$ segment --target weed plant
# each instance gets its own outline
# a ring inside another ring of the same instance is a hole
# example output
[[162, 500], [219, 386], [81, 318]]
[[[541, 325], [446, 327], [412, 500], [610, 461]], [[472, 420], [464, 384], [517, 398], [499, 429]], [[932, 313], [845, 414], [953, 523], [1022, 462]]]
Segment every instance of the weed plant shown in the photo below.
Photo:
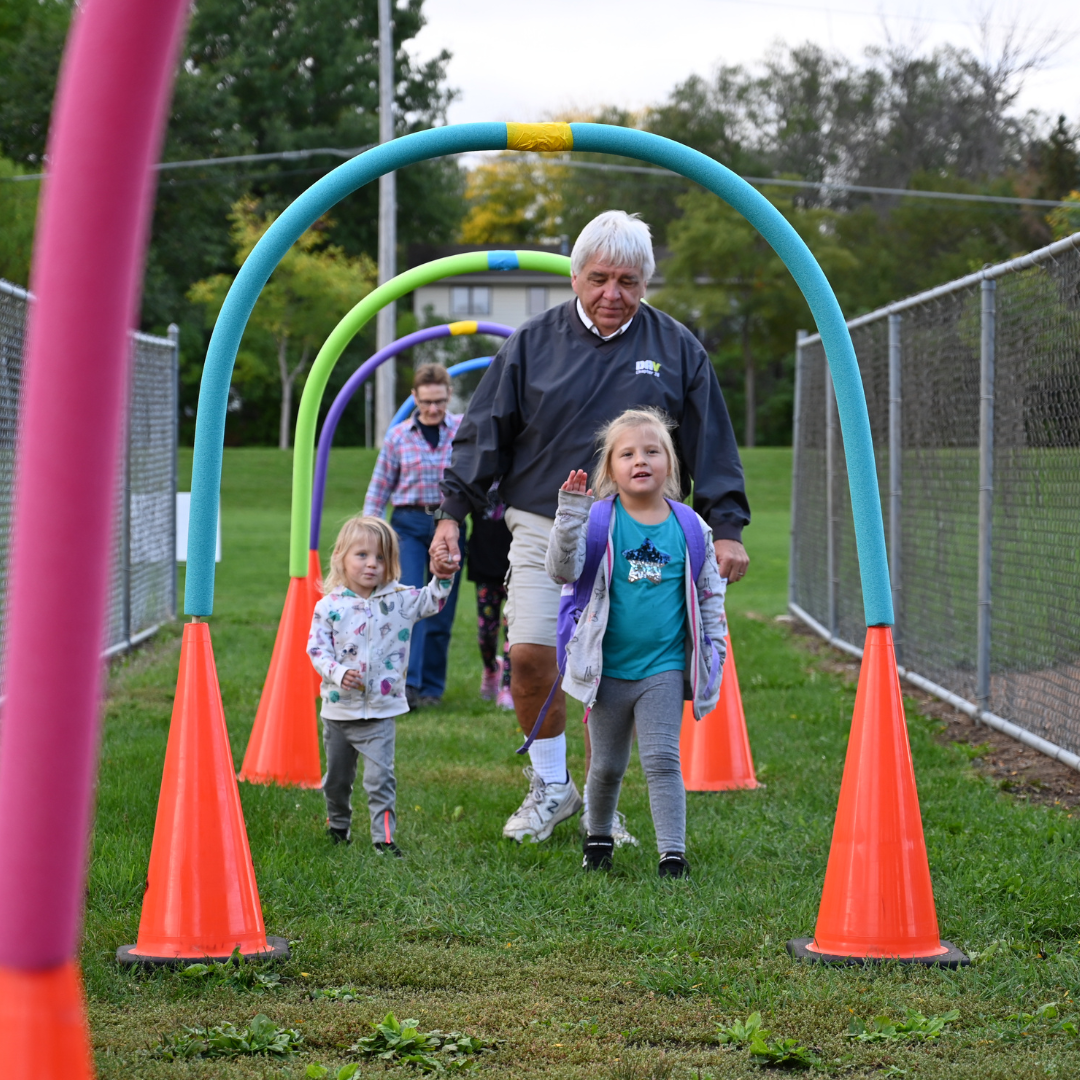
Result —
[[[416, 1019], [417, 1030], [466, 1031], [500, 1048], [479, 1058], [478, 1073], [494, 1077], [732, 1079], [755, 1074], [750, 1052], [718, 1045], [715, 1032], [757, 1012], [780, 1053], [789, 1039], [844, 1075], [991, 1080], [1080, 1076], [1080, 1039], [1064, 1026], [1080, 1013], [1080, 830], [1066, 811], [1020, 804], [974, 772], [963, 752], [938, 741], [936, 725], [909, 709], [908, 722], [941, 933], [977, 958], [969, 969], [954, 971], [891, 963], [851, 969], [796, 963], [784, 951], [787, 939], [812, 933], [821, 893], [855, 692], [824, 669], [774, 617], [785, 612], [790, 451], [761, 448], [744, 454], [754, 523], [746, 534], [752, 572], [729, 592], [729, 611], [760, 790], [688, 796], [689, 881], [660, 882], [645, 782], [634, 758], [619, 803], [642, 846], [618, 850], [612, 874], [583, 874], [576, 820], [559, 827], [548, 843], [516, 847], [500, 840], [501, 825], [526, 792], [514, 718], [480, 699], [473, 591], [463, 583], [444, 704], [399, 719], [397, 756], [400, 860], [378, 859], [365, 844], [329, 845], [321, 793], [240, 784], [267, 931], [292, 940], [292, 958], [274, 967], [281, 985], [258, 999], [272, 1024], [301, 1033], [304, 1053], [281, 1059], [247, 1055], [169, 1063], [139, 1051], [184, 1027], [244, 1026], [253, 1014], [251, 989], [222, 978], [119, 968], [115, 948], [136, 940], [177, 670], [180, 627], [168, 628], [112, 671], [105, 726], [82, 958], [100, 1079], [301, 1077], [315, 1064], [332, 1077], [359, 1058], [349, 1050], [389, 1013]], [[223, 553], [211, 630], [235, 763], [242, 759], [268, 663], [287, 582], [290, 454], [271, 449], [229, 449], [224, 456]], [[373, 459], [370, 451], [342, 449], [332, 455], [323, 540], [324, 562], [340, 521], [360, 506]], [[940, 1016], [959, 1013], [933, 1040], [848, 1038], [853, 1018]], [[570, 709], [569, 766], [580, 783], [583, 768], [582, 714]], [[406, 1066], [363, 1060], [357, 1075], [407, 1075]], [[365, 835], [365, 804], [358, 784], [354, 834]]]

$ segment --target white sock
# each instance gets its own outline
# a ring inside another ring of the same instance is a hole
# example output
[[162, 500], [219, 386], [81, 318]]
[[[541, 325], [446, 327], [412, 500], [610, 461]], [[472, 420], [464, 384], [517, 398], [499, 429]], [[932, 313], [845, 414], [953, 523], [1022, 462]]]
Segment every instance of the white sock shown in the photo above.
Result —
[[546, 783], [561, 784], [566, 783], [569, 778], [566, 766], [566, 745], [565, 732], [553, 738], [535, 740], [529, 750], [530, 759], [537, 776]]

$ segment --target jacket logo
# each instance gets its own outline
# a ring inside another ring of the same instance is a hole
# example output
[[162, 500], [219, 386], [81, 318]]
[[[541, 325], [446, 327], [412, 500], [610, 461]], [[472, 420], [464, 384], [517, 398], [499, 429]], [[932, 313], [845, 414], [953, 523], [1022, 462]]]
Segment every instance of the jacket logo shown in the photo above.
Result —
[[648, 374], [658, 378], [660, 377], [661, 363], [648, 360], [637, 360], [635, 366], [635, 374]]

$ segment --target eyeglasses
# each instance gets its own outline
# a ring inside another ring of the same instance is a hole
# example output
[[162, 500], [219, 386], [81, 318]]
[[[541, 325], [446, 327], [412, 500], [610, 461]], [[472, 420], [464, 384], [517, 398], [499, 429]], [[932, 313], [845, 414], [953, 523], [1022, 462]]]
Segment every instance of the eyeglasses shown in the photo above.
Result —
[[430, 400], [418, 399], [417, 404], [419, 408], [439, 408], [444, 407], [448, 404], [449, 398], [444, 397], [436, 400]]

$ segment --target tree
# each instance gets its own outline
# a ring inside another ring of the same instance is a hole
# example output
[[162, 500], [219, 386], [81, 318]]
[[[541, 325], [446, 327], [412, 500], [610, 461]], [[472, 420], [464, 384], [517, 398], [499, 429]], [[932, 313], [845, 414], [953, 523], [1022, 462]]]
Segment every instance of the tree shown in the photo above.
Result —
[[[267, 351], [263, 342], [269, 339], [280, 390], [278, 446], [288, 450], [294, 388], [312, 356], [342, 316], [373, 287], [377, 269], [367, 256], [349, 258], [339, 246], [327, 244], [331, 221], [322, 219], [305, 232], [282, 259], [255, 305], [237, 366], [240, 386], [265, 374]], [[259, 213], [258, 202], [249, 196], [239, 200], [232, 210], [232, 237], [237, 265], [241, 265], [277, 215]], [[189, 291], [189, 300], [204, 307], [211, 323], [215, 320], [233, 279], [221, 273], [194, 284]]]
[[[797, 326], [809, 325], [807, 308], [788, 270], [754, 227], [738, 213], [708, 193], [694, 191], [681, 200], [683, 215], [668, 231], [672, 255], [665, 268], [666, 284], [655, 303], [691, 322], [718, 344], [721, 369], [741, 365], [743, 381], [744, 446], [752, 447], [758, 443], [758, 377], [766, 357], [771, 363], [773, 385], [784, 383], [783, 359], [790, 351]], [[790, 196], [774, 189], [767, 194], [811, 248], [828, 276], [854, 271], [855, 261], [836, 236], [836, 212], [796, 207]]]
[[31, 253], [40, 183], [36, 181], [18, 181], [13, 178], [29, 171], [0, 156], [0, 277], [23, 286], [28, 286]]
[[566, 180], [567, 169], [548, 165], [524, 155], [508, 153], [477, 166], [469, 174], [466, 184], [466, 201], [469, 208], [460, 227], [460, 242], [468, 244], [504, 244], [508, 246], [556, 241], [561, 237], [563, 204], [561, 189]]

